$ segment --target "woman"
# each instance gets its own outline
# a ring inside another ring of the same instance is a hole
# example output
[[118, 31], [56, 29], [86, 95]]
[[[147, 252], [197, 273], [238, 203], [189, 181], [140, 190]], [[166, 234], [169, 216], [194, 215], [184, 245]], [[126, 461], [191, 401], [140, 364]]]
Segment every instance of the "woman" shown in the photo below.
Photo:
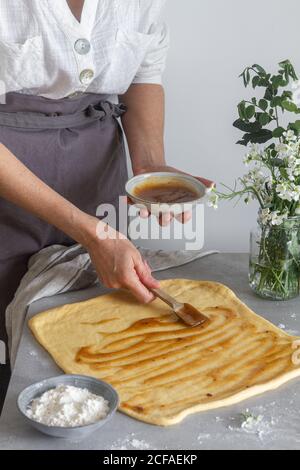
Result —
[[[108, 287], [129, 289], [142, 303], [153, 300], [147, 287], [156, 287], [157, 283], [136, 249], [125, 237], [114, 240], [97, 236], [95, 231], [100, 221], [95, 217], [97, 206], [102, 202], [116, 204], [123, 191], [127, 176], [123, 137], [117, 118], [121, 116], [129, 147], [134, 174], [165, 169], [163, 138], [164, 116], [164, 96], [161, 80], [168, 44], [168, 35], [165, 26], [158, 22], [164, 0], [27, 0], [0, 0], [0, 80], [7, 93], [0, 105], [0, 340], [6, 340], [5, 327], [5, 310], [26, 271], [29, 257], [43, 248], [52, 244], [70, 245], [77, 242], [85, 246], [103, 283]], [[0, 366], [2, 397], [9, 377], [8, 367]], [[118, 95], [127, 108], [116, 104]]]

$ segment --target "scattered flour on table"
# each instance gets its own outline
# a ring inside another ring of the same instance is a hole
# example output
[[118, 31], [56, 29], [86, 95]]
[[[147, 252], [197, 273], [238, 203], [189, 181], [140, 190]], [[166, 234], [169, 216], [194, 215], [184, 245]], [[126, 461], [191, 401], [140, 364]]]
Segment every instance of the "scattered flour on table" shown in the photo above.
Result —
[[286, 329], [286, 325], [281, 323], [278, 324], [278, 328], [279, 328], [283, 330], [284, 330]]
[[94, 423], [97, 421], [106, 417], [109, 411], [109, 406], [107, 401], [101, 396], [93, 394], [87, 389], [70, 386], [60, 385], [55, 388], [48, 390], [39, 397], [33, 400], [27, 410], [27, 416], [36, 421], [49, 426], [66, 427], [72, 427], [85, 425]]
[[264, 437], [272, 432], [272, 427], [275, 423], [273, 419], [269, 420], [265, 419], [264, 415], [260, 414], [256, 416], [251, 414], [248, 409], [246, 412], [239, 417], [239, 423], [238, 427], [228, 426], [229, 431], [244, 432], [249, 434], [256, 435], [262, 441]]
[[[271, 433], [272, 429], [272, 425], [274, 424], [273, 420], [269, 421], [261, 414], [255, 416], [250, 413], [248, 409], [246, 412], [230, 418], [233, 423], [232, 425], [227, 425], [227, 429], [232, 433], [245, 433], [250, 435], [257, 436], [261, 441], [266, 436]], [[198, 444], [202, 444], [206, 441], [212, 440], [215, 441], [218, 439], [222, 441], [224, 438], [224, 436], [230, 439], [229, 434], [225, 435], [219, 432], [214, 431], [213, 434], [206, 433], [202, 433], [198, 434], [197, 438]], [[215, 419], [216, 423], [224, 423], [225, 419], [218, 416]]]
[[202, 444], [204, 440], [207, 440], [211, 438], [211, 435], [207, 433], [202, 433], [204, 434], [199, 434], [197, 437], [198, 443], [201, 444]]
[[138, 439], [136, 438], [134, 433], [133, 433], [123, 439], [119, 439], [115, 442], [114, 442], [110, 448], [110, 450], [130, 450], [134, 449], [139, 450], [149, 450], [147, 449], [155, 450], [149, 443], [144, 440]]

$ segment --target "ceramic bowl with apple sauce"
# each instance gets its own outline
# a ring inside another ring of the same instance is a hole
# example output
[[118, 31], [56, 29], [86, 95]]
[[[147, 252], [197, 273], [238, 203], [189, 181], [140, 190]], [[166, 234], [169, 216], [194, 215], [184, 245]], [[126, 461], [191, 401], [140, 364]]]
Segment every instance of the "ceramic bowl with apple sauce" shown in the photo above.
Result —
[[125, 187], [127, 195], [136, 206], [140, 208], [147, 208], [151, 213], [155, 215], [171, 212], [176, 216], [185, 211], [190, 210], [197, 204], [204, 201], [207, 190], [206, 186], [197, 179], [191, 176], [179, 173], [167, 172], [153, 172], [135, 176], [128, 181]]

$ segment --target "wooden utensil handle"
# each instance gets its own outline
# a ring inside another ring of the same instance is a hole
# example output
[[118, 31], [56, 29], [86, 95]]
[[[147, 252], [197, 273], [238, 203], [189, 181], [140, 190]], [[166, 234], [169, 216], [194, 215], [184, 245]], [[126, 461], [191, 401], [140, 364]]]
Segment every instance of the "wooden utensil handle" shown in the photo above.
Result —
[[169, 295], [164, 291], [158, 288], [154, 289], [151, 289], [151, 291], [155, 296], [159, 298], [163, 301], [167, 303], [170, 307], [174, 309], [178, 305], [174, 298]]

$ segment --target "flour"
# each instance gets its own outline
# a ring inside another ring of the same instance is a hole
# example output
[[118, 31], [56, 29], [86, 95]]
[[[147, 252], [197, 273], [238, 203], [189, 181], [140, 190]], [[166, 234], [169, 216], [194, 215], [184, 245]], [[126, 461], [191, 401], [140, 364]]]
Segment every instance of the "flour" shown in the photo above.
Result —
[[260, 431], [261, 423], [262, 423], [264, 418], [263, 415], [254, 416], [250, 415], [246, 417], [245, 417], [243, 422], [241, 424], [241, 428], [245, 430], [250, 433], [256, 433]]
[[35, 351], [31, 351], [30, 350], [29, 355], [33, 357], [37, 357], [37, 352]]
[[134, 449], [143, 450], [148, 449], [150, 448], [150, 444], [142, 440], [134, 439], [132, 439], [130, 443], [131, 445]]
[[149, 450], [147, 449], [155, 450], [155, 448], [149, 444], [149, 443], [144, 440], [136, 438], [134, 433], [131, 433], [131, 434], [123, 439], [119, 439], [115, 442], [114, 442], [110, 448], [110, 450], [130, 450], [134, 449], [139, 450]]
[[265, 436], [269, 435], [272, 431], [272, 426], [275, 424], [273, 420], [270, 421], [265, 419], [264, 415], [260, 414], [256, 416], [249, 412], [248, 408], [245, 413], [241, 414], [239, 417], [239, 422], [237, 427], [228, 426], [228, 429], [232, 431], [239, 432], [244, 432], [248, 434], [256, 435], [260, 440], [263, 440]]
[[211, 435], [207, 433], [202, 433], [198, 435], [197, 438], [199, 444], [203, 444], [204, 439], [205, 440], [207, 440], [211, 439]]
[[109, 411], [109, 406], [107, 401], [101, 396], [93, 394], [86, 389], [79, 388], [72, 386], [59, 385], [55, 388], [47, 391], [37, 398], [32, 401], [27, 411], [27, 416], [36, 421], [49, 426], [66, 427], [72, 427], [81, 426], [94, 423], [106, 417]]

